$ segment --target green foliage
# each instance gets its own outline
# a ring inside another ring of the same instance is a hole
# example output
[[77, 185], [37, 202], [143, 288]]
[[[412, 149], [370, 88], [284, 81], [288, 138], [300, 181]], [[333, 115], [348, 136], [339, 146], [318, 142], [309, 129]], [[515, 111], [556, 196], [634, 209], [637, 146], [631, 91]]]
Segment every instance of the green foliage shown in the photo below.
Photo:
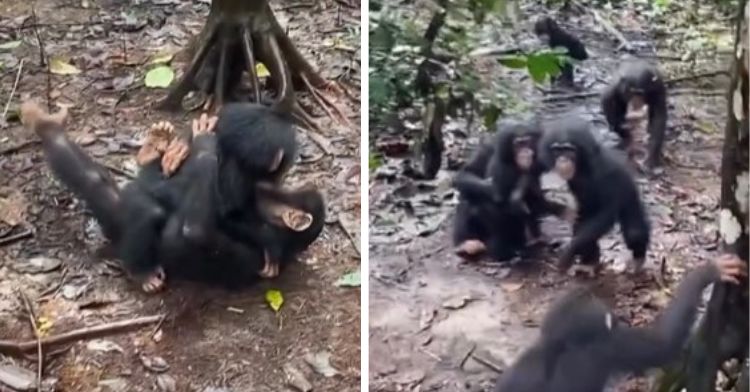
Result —
[[368, 161], [368, 165], [370, 172], [372, 172], [376, 170], [382, 165], [382, 160], [380, 156], [371, 152], [369, 152]]

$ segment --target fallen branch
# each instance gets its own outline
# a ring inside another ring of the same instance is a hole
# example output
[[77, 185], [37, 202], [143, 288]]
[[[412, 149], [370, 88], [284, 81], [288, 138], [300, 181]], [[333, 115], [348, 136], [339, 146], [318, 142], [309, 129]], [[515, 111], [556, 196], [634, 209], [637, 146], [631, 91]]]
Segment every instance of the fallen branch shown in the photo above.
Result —
[[36, 382], [37, 386], [37, 392], [41, 392], [44, 363], [44, 354], [41, 342], [41, 337], [36, 320], [36, 314], [29, 299], [23, 291], [19, 291], [19, 294], [27, 310], [30, 322], [37, 344], [37, 378]]
[[0, 239], [0, 247], [3, 246], [9, 245], [17, 241], [28, 238], [32, 237], [34, 234], [34, 230], [30, 229], [26, 229], [25, 231], [9, 236]]
[[9, 110], [21, 76], [25, 60], [26, 59], [22, 58], [19, 63], [17, 72], [15, 80], [10, 93], [9, 97], [2, 114], [2, 119], [5, 119]]
[[[82, 340], [87, 340], [115, 334], [122, 333], [141, 328], [145, 326], [159, 322], [163, 316], [157, 315], [103, 324], [91, 327], [87, 327], [42, 339], [40, 343], [45, 350], [52, 346], [76, 342]], [[8, 340], [0, 340], [0, 354], [12, 356], [22, 356], [31, 351], [37, 349], [37, 341], [35, 340], [21, 342]]]
[[[718, 71], [712, 71], [691, 75], [683, 76], [665, 80], [665, 84], [668, 86], [672, 86], [681, 82], [724, 75], [728, 76], [728, 72], [724, 70], [720, 70]], [[577, 99], [584, 99], [598, 96], [602, 93], [599, 91], [592, 91], [588, 92], [560, 95], [555, 95], [543, 98], [542, 102], [553, 102]]]
[[592, 9], [589, 7], [585, 7], [580, 4], [576, 1], [573, 2], [580, 8], [587, 10], [593, 17], [595, 21], [599, 24], [608, 32], [616, 38], [620, 43], [617, 50], [624, 49], [629, 52], [632, 48], [632, 45], [618, 29], [614, 27], [614, 25], [605, 18], [599, 14], [597, 10]]
[[1, 150], [0, 151], [0, 155], [5, 155], [14, 153], [27, 147], [33, 145], [37, 144], [42, 142], [39, 140], [30, 140], [18, 144], [13, 146], [10, 146]]

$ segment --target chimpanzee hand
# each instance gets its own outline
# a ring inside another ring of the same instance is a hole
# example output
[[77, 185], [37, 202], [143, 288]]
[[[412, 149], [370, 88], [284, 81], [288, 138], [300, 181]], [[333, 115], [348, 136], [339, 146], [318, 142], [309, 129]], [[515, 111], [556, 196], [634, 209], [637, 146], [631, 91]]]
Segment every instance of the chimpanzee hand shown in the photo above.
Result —
[[217, 116], [209, 116], [204, 112], [198, 119], [194, 119], [192, 125], [193, 137], [213, 132], [213, 131], [218, 120]]
[[747, 276], [747, 264], [736, 255], [730, 254], [724, 254], [726, 255], [719, 256], [713, 263], [717, 270], [720, 280], [726, 282], [734, 284], [740, 284], [740, 279]]
[[143, 166], [163, 156], [174, 136], [174, 126], [170, 123], [166, 121], [161, 121], [163, 122], [154, 123], [149, 129], [143, 144], [136, 155], [136, 161], [138, 165]]
[[27, 101], [22, 104], [21, 109], [21, 120], [24, 126], [28, 129], [30, 129], [39, 134], [57, 130], [63, 126], [68, 114], [67, 107], [62, 107], [60, 111], [54, 114], [46, 113], [39, 104], [33, 101]]

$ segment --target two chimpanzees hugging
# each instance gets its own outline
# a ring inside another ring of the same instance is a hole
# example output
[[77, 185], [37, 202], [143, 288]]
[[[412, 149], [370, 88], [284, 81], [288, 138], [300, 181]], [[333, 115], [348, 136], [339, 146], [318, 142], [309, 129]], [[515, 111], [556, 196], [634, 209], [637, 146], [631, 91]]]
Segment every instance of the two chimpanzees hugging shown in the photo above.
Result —
[[[618, 222], [632, 257], [631, 267], [638, 270], [644, 263], [650, 235], [649, 223], [638, 189], [624, 157], [600, 145], [593, 136], [586, 121], [574, 115], [568, 115], [547, 126], [533, 120], [504, 120], [499, 122], [496, 132], [483, 142], [467, 165], [455, 176], [454, 185], [461, 195], [455, 219], [454, 240], [459, 256], [470, 258], [486, 254], [497, 261], [507, 260], [523, 252], [529, 243], [540, 239], [539, 219], [545, 215], [554, 214], [573, 224], [573, 238], [561, 254], [559, 266], [566, 271], [579, 256], [581, 264], [578, 268], [593, 275], [599, 262], [600, 250], [597, 242]], [[539, 179], [543, 173], [551, 169], [566, 181], [577, 202], [577, 209], [545, 199]]]
[[63, 126], [67, 113], [47, 114], [35, 103], [27, 102], [22, 107], [22, 118], [25, 125], [40, 136], [47, 161], [56, 177], [86, 203], [127, 271], [140, 282], [144, 291], [151, 292], [164, 288], [166, 275], [215, 283], [234, 288], [250, 283], [261, 277], [276, 277], [281, 269], [318, 237], [324, 225], [325, 204], [322, 195], [314, 188], [284, 189], [280, 181], [296, 159], [296, 136], [292, 121], [275, 109], [253, 104], [230, 104], [223, 107], [217, 117], [210, 118], [205, 114], [193, 122], [192, 134], [177, 134], [168, 122], [153, 125], [136, 159], [141, 167], [136, 178], [120, 189], [104, 167], [96, 163], [77, 145], [67, 138]]

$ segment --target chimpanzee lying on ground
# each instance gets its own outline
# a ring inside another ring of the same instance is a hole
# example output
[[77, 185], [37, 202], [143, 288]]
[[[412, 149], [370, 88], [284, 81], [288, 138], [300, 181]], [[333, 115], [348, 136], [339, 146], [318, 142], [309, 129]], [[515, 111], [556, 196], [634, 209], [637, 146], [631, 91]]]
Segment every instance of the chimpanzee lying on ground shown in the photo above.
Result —
[[469, 259], [487, 251], [492, 258], [501, 261], [509, 259], [525, 248], [528, 239], [532, 242], [539, 241], [542, 235], [538, 221], [545, 214], [553, 214], [572, 220], [572, 210], [563, 205], [548, 200], [544, 197], [539, 180], [543, 167], [538, 160], [537, 145], [542, 133], [541, 123], [531, 120], [511, 120], [498, 121], [496, 132], [492, 137], [482, 141], [471, 159], [454, 180], [454, 185], [460, 192], [461, 200], [458, 206], [454, 223], [454, 245], [458, 246], [458, 255]]
[[[193, 124], [194, 140], [183, 139], [176, 142], [158, 142], [158, 135], [170, 134], [172, 127], [163, 123], [152, 128], [149, 140], [137, 157], [143, 168], [135, 180], [119, 189], [106, 170], [95, 162], [66, 137], [63, 128], [66, 111], [49, 116], [36, 104], [28, 102], [21, 107], [24, 124], [41, 137], [45, 154], [52, 170], [61, 181], [84, 200], [102, 226], [105, 235], [113, 244], [127, 270], [141, 280], [143, 289], [150, 292], [164, 287], [165, 272], [235, 287], [253, 280], [259, 276], [276, 276], [280, 264], [288, 262], [295, 254], [308, 246], [322, 231], [325, 209], [322, 197], [316, 190], [283, 190], [275, 182], [261, 183], [257, 181], [277, 178], [278, 172], [287, 169], [293, 158], [289, 144], [279, 143], [284, 132], [274, 126], [284, 122], [273, 110], [253, 105], [227, 105], [221, 115], [231, 120], [244, 119], [243, 114], [253, 120], [225, 122], [217, 137], [210, 130], [216, 121], [204, 116]], [[234, 149], [223, 149], [221, 138], [236, 138]], [[269, 248], [280, 249], [277, 259], [269, 256]], [[266, 178], [260, 174], [260, 165], [266, 165]], [[240, 228], [232, 232], [223, 228], [236, 225]], [[241, 139], [243, 134], [257, 143]]]
[[549, 310], [542, 324], [540, 339], [523, 354], [511, 368], [503, 374], [495, 388], [495, 392], [601, 392], [612, 375], [629, 372], [636, 373], [668, 364], [677, 358], [688, 337], [696, 315], [702, 292], [709, 284], [723, 281], [736, 284], [747, 274], [746, 263], [735, 256], [722, 256], [715, 261], [690, 272], [679, 286], [673, 299], [650, 327], [636, 328], [619, 323], [605, 304], [586, 290], [575, 290], [564, 297]]

